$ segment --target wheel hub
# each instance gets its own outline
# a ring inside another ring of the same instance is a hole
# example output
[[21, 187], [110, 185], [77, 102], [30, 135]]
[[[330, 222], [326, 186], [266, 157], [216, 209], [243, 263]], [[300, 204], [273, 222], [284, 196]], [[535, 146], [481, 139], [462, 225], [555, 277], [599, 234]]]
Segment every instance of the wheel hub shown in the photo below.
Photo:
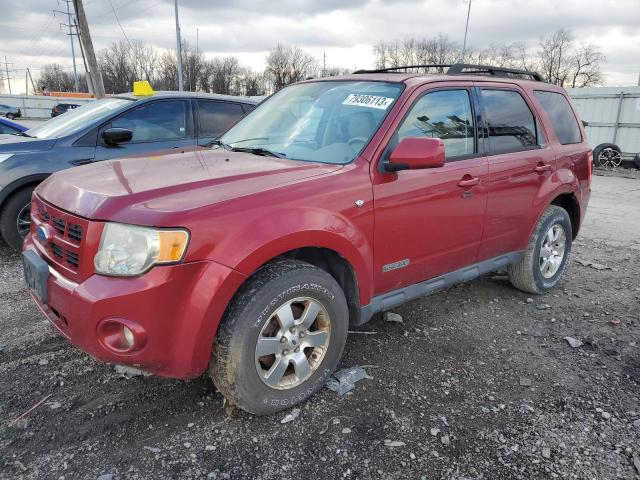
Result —
[[275, 310], [262, 329], [256, 343], [255, 356], [256, 369], [263, 383], [272, 388], [282, 390], [293, 388], [303, 383], [315, 372], [321, 363], [329, 344], [331, 326], [330, 317], [320, 302], [309, 297], [300, 297], [286, 302]]
[[563, 226], [559, 224], [554, 224], [549, 229], [543, 238], [540, 250], [540, 272], [544, 278], [551, 278], [557, 273], [564, 259], [566, 247], [566, 234]]

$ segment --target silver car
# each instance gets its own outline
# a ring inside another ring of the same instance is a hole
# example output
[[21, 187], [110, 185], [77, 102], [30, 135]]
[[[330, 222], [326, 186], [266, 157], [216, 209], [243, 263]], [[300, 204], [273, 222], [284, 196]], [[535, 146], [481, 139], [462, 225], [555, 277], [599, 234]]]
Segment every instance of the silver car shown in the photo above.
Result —
[[12, 119], [21, 117], [21, 109], [2, 104], [0, 104], [0, 116], [4, 116], [7, 118]]

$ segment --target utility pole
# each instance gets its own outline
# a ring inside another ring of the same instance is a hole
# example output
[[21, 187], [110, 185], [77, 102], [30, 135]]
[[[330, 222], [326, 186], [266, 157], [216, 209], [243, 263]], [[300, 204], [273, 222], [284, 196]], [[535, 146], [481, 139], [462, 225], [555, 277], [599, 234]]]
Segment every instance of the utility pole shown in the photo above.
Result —
[[461, 63], [464, 63], [464, 60], [466, 51], [467, 37], [469, 22], [470, 15], [471, 3], [472, 0], [468, 0], [469, 2], [467, 15], [463, 45], [461, 57]]
[[326, 53], [327, 52], [323, 51], [323, 64], [322, 77], [325, 77], [326, 75]]
[[30, 71], [30, 70], [27, 66], [26, 71], [28, 76], [31, 82], [32, 87], [34, 95], [38, 94], [37, 93], [37, 90], [31, 74]]
[[177, 62], [178, 84], [178, 90], [183, 92], [183, 82], [182, 61], [182, 57], [181, 40], [179, 23], [178, 10], [178, 0], [174, 0], [175, 12], [176, 33], [177, 51]]
[[[94, 93], [93, 84], [91, 76], [88, 69], [86, 60], [81, 40], [79, 43], [82, 58], [84, 67], [86, 81], [87, 83], [88, 91], [92, 96]], [[79, 32], [78, 25], [75, 18], [74, 21], [76, 32]]]
[[105, 97], [105, 91], [102, 76], [98, 66], [92, 42], [84, 8], [81, 0], [73, 0], [76, 17], [78, 21], [79, 33], [80, 39], [84, 49], [89, 70], [89, 75], [92, 81], [94, 96], [99, 99]]
[[74, 34], [72, 30], [73, 26], [72, 21], [72, 17], [70, 9], [70, 4], [72, 0], [63, 0], [66, 4], [67, 8], [65, 12], [58, 10], [54, 10], [54, 15], [56, 12], [67, 16], [67, 24], [61, 24], [61, 26], [67, 26], [69, 30], [68, 34], [70, 38], [74, 75], [74, 91], [77, 92], [79, 91], [79, 83], [76, 64], [75, 51], [73, 36], [77, 34]]
[[9, 72], [8, 67], [9, 64], [7, 60], [7, 58], [5, 55], [5, 60], [4, 65], [5, 63], [6, 79], [7, 82], [9, 93], [10, 96], [12, 94], [11, 87]]

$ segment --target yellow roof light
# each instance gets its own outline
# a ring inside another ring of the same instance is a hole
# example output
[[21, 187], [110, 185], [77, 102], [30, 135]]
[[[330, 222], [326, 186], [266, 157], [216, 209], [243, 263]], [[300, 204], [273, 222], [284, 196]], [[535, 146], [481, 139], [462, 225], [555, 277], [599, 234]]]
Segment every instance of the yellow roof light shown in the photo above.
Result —
[[148, 81], [134, 81], [133, 92], [135, 96], [151, 96], [155, 93], [152, 87]]

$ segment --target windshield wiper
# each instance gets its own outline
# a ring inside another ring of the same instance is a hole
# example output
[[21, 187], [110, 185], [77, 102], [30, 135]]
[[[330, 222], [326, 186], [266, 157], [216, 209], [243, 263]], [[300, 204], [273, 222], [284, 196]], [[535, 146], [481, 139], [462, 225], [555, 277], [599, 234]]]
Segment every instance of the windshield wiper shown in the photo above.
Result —
[[231, 150], [235, 152], [243, 152], [255, 154], [255, 155], [270, 156], [278, 158], [286, 158], [286, 154], [272, 151], [268, 149], [261, 147], [232, 147]]
[[32, 136], [24, 132], [22, 132], [18, 131], [18, 132], [11, 133], [11, 135], [21, 136], [26, 137], [33, 138]]
[[223, 148], [225, 150], [232, 150], [232, 147], [229, 145], [219, 140], [214, 140], [205, 145], [207, 146], [205, 147], [219, 146]]

